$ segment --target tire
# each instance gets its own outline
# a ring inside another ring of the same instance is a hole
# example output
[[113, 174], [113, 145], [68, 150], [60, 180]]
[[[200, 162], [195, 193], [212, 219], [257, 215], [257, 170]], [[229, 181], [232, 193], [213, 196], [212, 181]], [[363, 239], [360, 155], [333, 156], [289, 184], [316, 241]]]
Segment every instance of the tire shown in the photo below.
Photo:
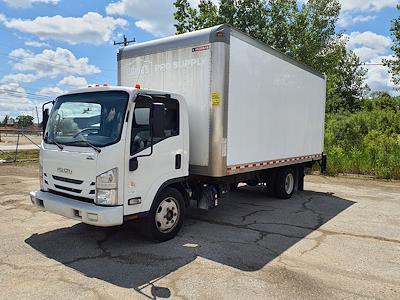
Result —
[[275, 179], [274, 190], [274, 195], [282, 199], [286, 199], [290, 198], [293, 194], [295, 187], [295, 173], [293, 169], [291, 168], [284, 168], [280, 170], [279, 170]]
[[161, 242], [169, 240], [175, 237], [180, 230], [184, 221], [185, 209], [185, 203], [182, 194], [177, 190], [173, 188], [165, 188], [156, 198], [149, 214], [146, 219], [145, 230], [146, 235], [151, 239]]

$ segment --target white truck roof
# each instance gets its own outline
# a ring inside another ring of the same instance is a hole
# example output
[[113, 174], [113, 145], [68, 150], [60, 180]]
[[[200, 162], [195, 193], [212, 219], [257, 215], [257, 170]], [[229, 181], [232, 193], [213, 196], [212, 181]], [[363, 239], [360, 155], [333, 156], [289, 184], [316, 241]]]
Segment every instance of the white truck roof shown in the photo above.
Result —
[[321, 73], [307, 65], [257, 40], [237, 29], [227, 24], [222, 24], [216, 26], [191, 32], [181, 34], [144, 42], [120, 48], [117, 58], [118, 60], [161, 52], [204, 43], [222, 42], [230, 45], [230, 40], [231, 36], [235, 36], [248, 43], [284, 60], [293, 64], [322, 78], [324, 78], [324, 74]]

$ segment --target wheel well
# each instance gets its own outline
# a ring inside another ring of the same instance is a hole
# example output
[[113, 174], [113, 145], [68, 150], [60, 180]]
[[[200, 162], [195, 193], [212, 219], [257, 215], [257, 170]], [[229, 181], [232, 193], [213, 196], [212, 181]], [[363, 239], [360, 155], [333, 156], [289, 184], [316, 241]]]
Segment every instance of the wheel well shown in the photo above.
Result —
[[172, 184], [165, 187], [164, 188], [170, 187], [168, 188], [174, 188], [180, 192], [184, 198], [186, 206], [187, 207], [189, 206], [190, 202], [189, 196], [188, 193], [181, 182], [175, 182], [177, 183], [172, 183]]
[[[187, 208], [189, 206], [190, 202], [188, 191], [186, 189], [184, 185], [186, 181], [186, 179], [184, 178], [179, 178], [177, 179], [171, 180], [166, 182], [162, 185], [161, 186], [157, 192], [154, 199], [158, 198], [157, 197], [164, 189], [169, 188], [173, 188], [179, 191], [182, 195], [184, 199]], [[153, 199], [153, 203], [154, 205], [154, 201]]]

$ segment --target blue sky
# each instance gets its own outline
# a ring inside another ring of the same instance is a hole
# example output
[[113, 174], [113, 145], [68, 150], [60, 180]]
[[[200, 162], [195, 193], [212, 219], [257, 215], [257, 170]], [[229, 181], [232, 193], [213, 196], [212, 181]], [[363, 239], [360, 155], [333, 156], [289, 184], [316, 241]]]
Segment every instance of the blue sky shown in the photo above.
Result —
[[[66, 91], [84, 86], [90, 83], [116, 83], [116, 55], [118, 48], [112, 45], [112, 40], [121, 40], [123, 34], [140, 42], [173, 34], [173, 0], [117, 0], [113, 1], [99, 0], [0, 0], [0, 120], [6, 115], [32, 114], [37, 105]], [[338, 30], [343, 31], [349, 40], [348, 48], [356, 52], [365, 63], [380, 63], [383, 58], [388, 58], [392, 53], [390, 47], [392, 42], [389, 34], [390, 21], [399, 15], [395, 7], [400, 0], [342, 0], [342, 11]], [[373, 90], [383, 90], [397, 94], [386, 69], [381, 66], [369, 66], [367, 82]], [[189, 0], [194, 5], [200, 0]]]

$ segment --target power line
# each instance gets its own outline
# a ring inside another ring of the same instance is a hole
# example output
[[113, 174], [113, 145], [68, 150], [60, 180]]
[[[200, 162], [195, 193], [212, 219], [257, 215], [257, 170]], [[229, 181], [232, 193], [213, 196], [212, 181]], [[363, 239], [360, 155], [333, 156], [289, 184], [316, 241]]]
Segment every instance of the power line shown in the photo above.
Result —
[[25, 91], [25, 92], [13, 90], [11, 90], [0, 88], [0, 93], [2, 94], [6, 94], [14, 96], [24, 96], [28, 95], [29, 96], [34, 97], [38, 100], [48, 100], [52, 98], [51, 96], [42, 95], [28, 92]]
[[382, 63], [363, 63], [363, 65], [368, 66], [386, 66]]

